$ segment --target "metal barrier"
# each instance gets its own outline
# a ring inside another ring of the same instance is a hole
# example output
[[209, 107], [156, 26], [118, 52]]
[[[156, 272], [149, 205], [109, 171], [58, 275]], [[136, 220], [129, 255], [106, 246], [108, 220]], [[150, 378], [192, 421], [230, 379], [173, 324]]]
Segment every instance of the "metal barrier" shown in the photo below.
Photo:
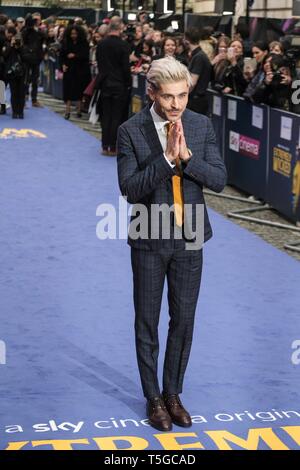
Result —
[[45, 93], [50, 94], [58, 99], [63, 99], [63, 82], [61, 73], [60, 68], [59, 58], [55, 57], [49, 56], [49, 58], [43, 62], [42, 75], [42, 85]]
[[[243, 219], [296, 231], [300, 231], [296, 225], [280, 224], [242, 214], [259, 210], [275, 209], [293, 223], [300, 222], [300, 116], [263, 105], [255, 105], [239, 97], [219, 94], [212, 90], [208, 90], [209, 100], [209, 112], [215, 131], [221, 154], [225, 162], [228, 174], [228, 183], [259, 199], [260, 201], [250, 201], [246, 198], [238, 198], [257, 206], [250, 209], [229, 212], [228, 216]], [[59, 68], [58, 58], [54, 59], [50, 58], [45, 62], [43, 77], [44, 90], [57, 98], [62, 99], [62, 79], [58, 72]], [[142, 74], [133, 74], [132, 79], [132, 85], [130, 115], [139, 112], [148, 102], [146, 91], [146, 76]], [[228, 197], [227, 194], [220, 197]]]
[[[255, 105], [238, 97], [220, 95], [213, 91], [209, 91], [211, 116], [216, 133], [222, 144], [222, 155], [225, 161], [228, 173], [228, 182], [233, 185], [266, 203], [263, 210], [274, 209], [296, 224], [300, 220], [300, 119], [298, 115], [260, 105]], [[269, 221], [241, 215], [241, 211], [234, 211], [227, 215], [242, 218], [256, 222], [299, 231], [294, 225], [278, 224]]]
[[130, 115], [134, 114], [140, 111], [148, 102], [146, 91], [146, 87], [147, 83], [145, 74], [140, 73], [138, 74], [132, 74], [132, 81], [131, 98]]
[[[228, 174], [228, 183], [261, 200], [261, 202], [254, 201], [258, 207], [264, 205], [264, 210], [275, 209], [294, 223], [300, 220], [300, 119], [298, 115], [275, 109], [272, 109], [265, 105], [254, 105], [242, 98], [229, 95], [223, 95], [208, 89], [209, 99], [209, 112], [215, 131], [221, 154], [225, 162]], [[147, 102], [146, 89], [146, 78], [144, 74], [133, 75], [131, 105], [131, 114], [139, 112]], [[278, 224], [248, 216], [242, 216], [241, 211], [229, 212], [228, 216], [243, 218], [259, 223], [264, 223], [298, 231], [294, 225]], [[246, 198], [238, 198], [247, 202], [253, 203]]]

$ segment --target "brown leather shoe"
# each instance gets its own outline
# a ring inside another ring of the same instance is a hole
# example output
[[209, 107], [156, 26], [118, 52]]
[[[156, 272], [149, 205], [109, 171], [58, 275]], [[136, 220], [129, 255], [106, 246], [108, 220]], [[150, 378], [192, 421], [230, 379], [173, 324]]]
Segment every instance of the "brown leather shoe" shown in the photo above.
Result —
[[159, 396], [150, 399], [147, 403], [147, 417], [148, 415], [150, 425], [160, 431], [171, 431], [172, 427], [172, 422], [165, 405], [163, 399]]
[[32, 107], [41, 108], [43, 108], [43, 105], [38, 101], [33, 101], [32, 103]]
[[184, 427], [188, 427], [192, 426], [192, 421], [190, 416], [183, 406], [179, 397], [177, 394], [163, 394], [164, 401], [168, 412], [171, 418], [173, 423], [179, 426]]

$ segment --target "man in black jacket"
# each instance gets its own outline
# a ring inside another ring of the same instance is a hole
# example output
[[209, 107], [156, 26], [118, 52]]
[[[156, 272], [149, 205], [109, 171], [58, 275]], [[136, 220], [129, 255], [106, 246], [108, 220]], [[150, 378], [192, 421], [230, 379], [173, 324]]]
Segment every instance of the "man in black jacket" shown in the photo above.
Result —
[[199, 45], [200, 35], [198, 28], [191, 28], [185, 32], [185, 39], [191, 52], [191, 60], [189, 66], [189, 71], [190, 71], [193, 83], [192, 89], [189, 96], [188, 108], [193, 111], [202, 114], [207, 115], [208, 111], [208, 103], [207, 90], [211, 77], [212, 67], [208, 58]]
[[117, 129], [128, 116], [129, 95], [131, 84], [131, 77], [129, 59], [130, 49], [128, 44], [120, 38], [123, 30], [123, 21], [115, 19], [109, 26], [108, 36], [98, 44], [97, 51], [97, 60], [99, 72], [99, 79], [101, 91], [101, 109], [100, 116], [102, 131], [102, 151], [104, 155], [116, 155], [116, 149]]
[[25, 26], [22, 31], [22, 34], [24, 46], [24, 61], [26, 65], [26, 76], [27, 94], [29, 94], [29, 86], [31, 82], [32, 88], [31, 92], [32, 106], [35, 107], [40, 107], [42, 106], [37, 99], [38, 89], [38, 85], [40, 68], [40, 64], [43, 59], [43, 43], [45, 39], [43, 33], [36, 28], [36, 23], [34, 18], [30, 15], [27, 15], [25, 22]]

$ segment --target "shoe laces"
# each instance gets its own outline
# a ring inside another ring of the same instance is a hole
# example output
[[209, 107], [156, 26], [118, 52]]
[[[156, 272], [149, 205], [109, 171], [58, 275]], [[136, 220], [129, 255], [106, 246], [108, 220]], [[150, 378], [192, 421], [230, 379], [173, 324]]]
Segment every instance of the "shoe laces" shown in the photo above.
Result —
[[151, 399], [150, 400], [151, 406], [154, 408], [162, 408], [164, 410], [166, 409], [165, 404], [162, 398], [163, 397], [155, 397]]
[[165, 400], [168, 404], [170, 406], [177, 406], [183, 408], [183, 406], [180, 399], [178, 395], [174, 394], [170, 394], [172, 395], [166, 395]]

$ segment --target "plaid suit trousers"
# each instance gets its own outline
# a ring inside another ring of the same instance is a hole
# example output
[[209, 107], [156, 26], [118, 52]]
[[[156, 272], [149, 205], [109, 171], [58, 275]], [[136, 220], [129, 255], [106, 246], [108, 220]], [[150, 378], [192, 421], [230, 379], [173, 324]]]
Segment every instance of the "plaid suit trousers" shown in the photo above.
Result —
[[176, 250], [176, 240], [170, 243], [170, 248], [161, 252], [131, 248], [131, 257], [134, 285], [135, 332], [137, 359], [144, 395], [147, 399], [160, 395], [160, 387], [157, 373], [159, 349], [158, 328], [164, 284], [167, 278], [169, 313], [170, 317], [168, 335], [164, 361], [163, 376], [163, 391], [170, 394], [178, 394], [182, 392], [183, 381], [191, 349], [195, 312], [200, 288], [203, 257], [203, 250]]

